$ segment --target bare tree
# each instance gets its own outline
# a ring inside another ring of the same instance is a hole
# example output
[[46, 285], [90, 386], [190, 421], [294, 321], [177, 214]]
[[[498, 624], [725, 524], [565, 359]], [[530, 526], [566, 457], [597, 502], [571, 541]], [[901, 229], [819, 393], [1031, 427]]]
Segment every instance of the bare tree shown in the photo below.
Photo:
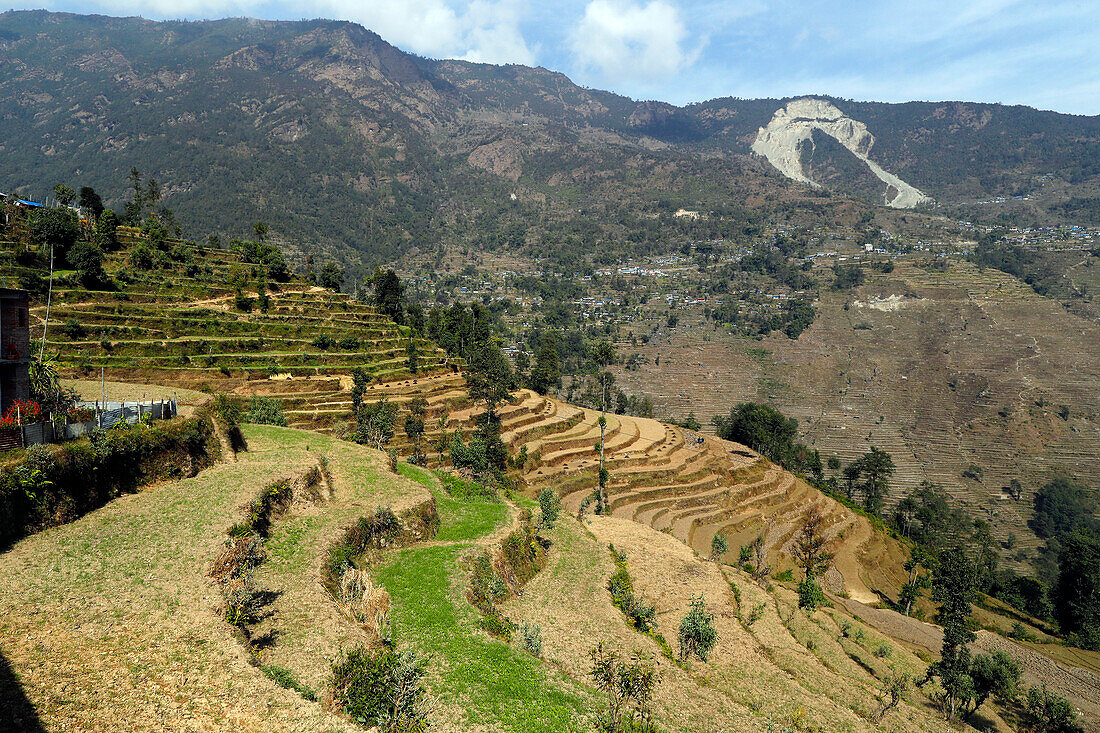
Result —
[[823, 534], [823, 523], [824, 519], [818, 507], [814, 505], [807, 512], [801, 529], [795, 539], [792, 550], [792, 554], [804, 572], [807, 579], [811, 579], [824, 573], [833, 559], [833, 553], [825, 551], [826, 541]]

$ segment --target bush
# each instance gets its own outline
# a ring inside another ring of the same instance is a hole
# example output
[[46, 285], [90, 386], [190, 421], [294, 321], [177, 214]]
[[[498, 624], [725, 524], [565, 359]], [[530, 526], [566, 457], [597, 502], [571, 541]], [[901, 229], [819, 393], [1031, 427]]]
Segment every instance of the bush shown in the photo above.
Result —
[[351, 351], [358, 350], [360, 346], [360, 340], [356, 337], [343, 337], [337, 343], [338, 347], [346, 351]]
[[273, 665], [265, 665], [261, 667], [261, 672], [281, 687], [293, 690], [297, 692], [305, 699], [312, 702], [317, 701], [317, 695], [313, 690], [299, 682], [290, 671], [284, 668]]
[[161, 421], [152, 426], [119, 426], [106, 431], [95, 431], [85, 438], [56, 447], [42, 447], [29, 451], [22, 462], [9, 464], [0, 469], [0, 547], [32, 532], [71, 521], [125, 493], [132, 493], [142, 486], [157, 480], [189, 477], [213, 463], [221, 452], [209, 415], [201, 413], [193, 417]]
[[783, 571], [774, 575], [773, 574], [773, 579], [780, 582], [793, 582], [794, 578], [793, 569], [787, 569]]
[[540, 507], [540, 526], [546, 528], [547, 530], [552, 529], [560, 513], [561, 507], [561, 501], [556, 492], [551, 487], [545, 487], [538, 493], [538, 500]]
[[746, 622], [746, 626], [750, 627], [763, 616], [768, 605], [764, 602], [757, 603], [759, 604], [754, 605], [750, 612], [749, 616]]
[[885, 642], [876, 646], [873, 652], [873, 656], [877, 658], [888, 658], [892, 656], [893, 650], [889, 644]]
[[608, 695], [608, 708], [600, 712], [596, 719], [596, 729], [602, 733], [616, 733], [620, 731], [635, 733], [652, 733], [657, 730], [651, 710], [654, 689], [661, 679], [650, 660], [635, 655], [629, 663], [622, 661], [617, 651], [606, 648], [602, 641], [588, 653], [592, 661], [591, 676], [599, 690]]
[[1045, 684], [1040, 687], [1029, 689], [1025, 702], [1023, 720], [1029, 726], [1029, 730], [1039, 733], [1078, 733], [1083, 730], [1078, 724], [1077, 712], [1067, 700], [1049, 691]]
[[821, 606], [826, 604], [827, 600], [823, 592], [811, 575], [799, 583], [798, 587], [799, 601], [799, 607], [812, 612]]
[[725, 536], [717, 532], [712, 539], [711, 546], [711, 559], [716, 562], [720, 561], [723, 556], [729, 551], [729, 543]]
[[71, 317], [64, 322], [61, 331], [71, 339], [77, 339], [82, 337], [87, 333], [78, 319]]
[[690, 604], [690, 609], [681, 622], [679, 631], [680, 653], [680, 659], [686, 659], [693, 655], [697, 656], [701, 661], [706, 661], [707, 657], [717, 641], [717, 632], [713, 625], [714, 615], [708, 612], [702, 597], [693, 597]]
[[280, 515], [288, 509], [293, 500], [293, 488], [290, 481], [283, 480], [271, 484], [264, 488], [256, 498], [249, 504], [246, 524], [252, 531], [262, 537], [267, 537], [270, 530], [272, 519]]
[[330, 350], [335, 344], [332, 338], [325, 334], [321, 334], [313, 339], [312, 344], [315, 347], [321, 350]]
[[447, 493], [452, 497], [463, 500], [479, 499], [484, 500], [497, 500], [498, 496], [496, 490], [490, 486], [449, 473], [438, 472], [437, 475]]
[[348, 529], [343, 538], [330, 549], [324, 572], [324, 585], [336, 597], [338, 593], [339, 581], [342, 571], [369, 550], [379, 550], [396, 542], [404, 529], [401, 523], [390, 507], [378, 507], [372, 515], [361, 517], [355, 525]]
[[541, 658], [543, 645], [541, 629], [540, 625], [523, 622], [520, 629], [521, 637], [521, 647], [532, 655], [537, 658]]
[[427, 705], [426, 694], [422, 682], [425, 671], [422, 663], [411, 649], [400, 652], [390, 649], [373, 652], [361, 647], [348, 653], [345, 659], [334, 664], [331, 684], [334, 702], [355, 721], [367, 727], [376, 726], [386, 733], [418, 733], [428, 729]]
[[612, 598], [613, 604], [623, 612], [631, 626], [644, 633], [649, 632], [655, 627], [655, 605], [645, 603], [645, 599], [635, 595], [633, 589], [633, 583], [627, 567], [625, 554], [617, 551], [611, 546], [611, 551], [616, 567], [616, 571], [609, 580], [607, 586]]
[[250, 401], [246, 421], [253, 424], [262, 424], [286, 427], [288, 423], [286, 419], [282, 400], [260, 396], [253, 396]]

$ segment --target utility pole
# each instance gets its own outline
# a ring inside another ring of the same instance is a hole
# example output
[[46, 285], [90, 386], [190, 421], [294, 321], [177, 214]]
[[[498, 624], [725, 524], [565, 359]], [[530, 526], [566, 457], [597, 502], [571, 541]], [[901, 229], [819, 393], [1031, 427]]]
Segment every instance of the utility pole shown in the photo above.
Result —
[[43, 335], [40, 347], [39, 363], [43, 362], [44, 351], [50, 311], [50, 307], [52, 299], [52, 284], [54, 269], [54, 247], [51, 243], [50, 254], [50, 274], [47, 306], [43, 328]]

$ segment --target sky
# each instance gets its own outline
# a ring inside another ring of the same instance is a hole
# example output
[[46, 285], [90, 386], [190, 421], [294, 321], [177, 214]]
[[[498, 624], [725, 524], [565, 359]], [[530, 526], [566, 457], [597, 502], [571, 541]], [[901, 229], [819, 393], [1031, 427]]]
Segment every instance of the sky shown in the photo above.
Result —
[[[47, 0], [45, 8], [74, 12], [140, 16], [152, 19], [205, 19], [246, 16], [268, 19], [334, 18], [361, 23], [401, 49], [430, 57], [543, 66], [566, 74], [578, 84], [613, 91], [639, 99], [658, 99], [680, 105], [722, 96], [777, 97], [816, 94], [873, 101], [956, 100], [1021, 104], [1075, 114], [1100, 115], [1100, 0], [601, 0], [316, 0], [308, 4], [264, 0]], [[43, 7], [43, 0], [14, 7]]]

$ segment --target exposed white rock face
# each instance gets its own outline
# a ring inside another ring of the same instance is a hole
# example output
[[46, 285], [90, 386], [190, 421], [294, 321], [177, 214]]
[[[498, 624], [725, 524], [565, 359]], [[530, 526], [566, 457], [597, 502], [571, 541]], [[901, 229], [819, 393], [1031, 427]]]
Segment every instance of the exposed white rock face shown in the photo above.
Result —
[[812, 133], [816, 129], [834, 138], [867, 166], [886, 185], [883, 196], [885, 205], [896, 208], [910, 208], [932, 201], [929, 197], [872, 161], [868, 156], [875, 140], [863, 123], [845, 116], [840, 110], [827, 101], [813, 98], [802, 98], [790, 102], [783, 108], [777, 111], [767, 126], [760, 129], [752, 146], [753, 152], [764, 157], [778, 170], [789, 178], [817, 187], [821, 185], [807, 176], [802, 167], [800, 152], [801, 145], [806, 142], [812, 143]]

